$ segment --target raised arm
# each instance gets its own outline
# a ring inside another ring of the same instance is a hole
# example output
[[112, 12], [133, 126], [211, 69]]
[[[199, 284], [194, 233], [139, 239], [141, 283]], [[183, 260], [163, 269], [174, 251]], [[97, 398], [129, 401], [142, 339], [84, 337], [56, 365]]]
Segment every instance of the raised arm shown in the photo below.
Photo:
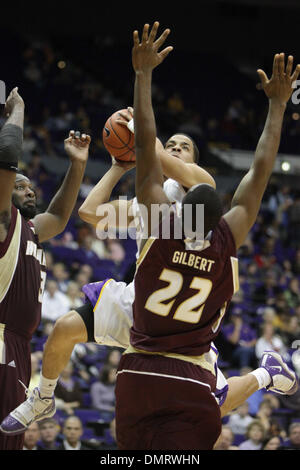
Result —
[[167, 178], [171, 178], [175, 180], [185, 188], [189, 188], [197, 184], [204, 183], [208, 184], [215, 188], [216, 188], [216, 184], [214, 178], [205, 170], [196, 164], [194, 163], [187, 163], [177, 158], [172, 157], [165, 149], [163, 145], [157, 137], [156, 142], [156, 153], [159, 158], [161, 162], [163, 173]]
[[147, 207], [149, 218], [151, 211], [151, 204], [169, 203], [163, 189], [163, 176], [161, 164], [159, 159], [156, 155], [155, 147], [156, 143], [156, 127], [151, 95], [152, 73], [153, 69], [161, 63], [172, 49], [172, 47], [167, 47], [160, 52], [157, 51], [164, 43], [170, 31], [166, 29], [159, 38], [155, 41], [159, 23], [155, 22], [150, 33], [148, 23], [144, 27], [140, 43], [138, 32], [134, 31], [133, 35], [134, 45], [132, 53], [132, 59], [135, 72], [134, 103], [135, 140], [136, 162], [136, 195], [139, 203]]
[[70, 165], [63, 182], [60, 188], [52, 200], [47, 210], [43, 213], [36, 216], [33, 221], [40, 242], [48, 240], [62, 232], [67, 224], [74, 208], [82, 181], [84, 174], [88, 157], [89, 146], [91, 141], [90, 136], [83, 134], [81, 136], [73, 131], [71, 131], [68, 138], [65, 141], [65, 150], [70, 159]]
[[5, 107], [5, 114], [9, 117], [2, 128], [0, 134], [0, 185], [1, 189], [0, 206], [0, 242], [5, 241], [11, 218], [12, 192], [13, 192], [18, 162], [22, 151], [24, 116], [24, 101], [18, 93], [18, 88], [14, 88], [7, 99]]
[[[112, 165], [109, 169], [91, 191], [81, 206], [78, 212], [81, 219], [99, 229], [99, 225], [102, 219], [105, 219], [105, 210], [110, 208], [107, 206], [113, 206], [116, 213], [116, 220], [119, 220], [119, 210], [128, 213], [131, 202], [130, 200], [120, 200], [110, 201], [111, 194], [113, 189], [120, 180], [124, 174], [135, 166], [135, 164], [130, 162], [119, 162], [112, 156]], [[133, 219], [128, 215], [127, 224]], [[101, 210], [101, 215], [99, 212], [99, 207]], [[105, 230], [105, 226], [100, 228]]]
[[298, 77], [300, 70], [299, 64], [292, 75], [293, 59], [292, 55], [288, 57], [287, 65], [285, 69], [285, 58], [283, 53], [274, 55], [273, 72], [270, 81], [263, 70], [258, 70], [262, 86], [269, 100], [269, 109], [264, 129], [257, 146], [253, 162], [249, 171], [244, 177], [238, 187], [234, 195], [231, 206], [231, 210], [224, 216], [232, 231], [237, 247], [238, 248], [243, 244], [257, 217], [265, 190], [272, 172], [280, 143], [283, 119], [286, 105], [293, 91], [292, 84]]
[[[180, 159], [174, 159], [166, 150], [159, 138], [156, 138], [155, 148], [157, 157], [160, 159], [163, 173], [167, 178], [171, 178], [175, 180], [185, 188], [189, 188], [197, 184], [204, 183], [211, 185], [212, 187], [216, 188], [216, 184], [214, 178], [205, 170], [196, 164], [194, 163], [189, 163], [185, 162]], [[121, 118], [116, 121], [120, 124], [126, 126], [134, 133], [133, 108], [129, 107], [127, 109], [127, 113], [120, 112]]]

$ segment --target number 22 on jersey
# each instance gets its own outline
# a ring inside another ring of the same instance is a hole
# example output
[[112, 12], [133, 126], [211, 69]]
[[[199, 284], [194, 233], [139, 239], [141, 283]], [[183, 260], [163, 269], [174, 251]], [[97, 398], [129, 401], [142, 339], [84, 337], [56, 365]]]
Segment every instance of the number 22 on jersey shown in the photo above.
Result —
[[[168, 286], [157, 290], [149, 296], [145, 304], [145, 308], [153, 313], [164, 317], [169, 315], [177, 296], [181, 291], [183, 284], [183, 275], [176, 271], [164, 268], [159, 277], [160, 280], [168, 282]], [[197, 293], [182, 302], [177, 308], [173, 316], [173, 319], [193, 324], [197, 324], [200, 320], [207, 299], [212, 289], [212, 282], [211, 280], [195, 276], [191, 281], [190, 288], [198, 291]]]

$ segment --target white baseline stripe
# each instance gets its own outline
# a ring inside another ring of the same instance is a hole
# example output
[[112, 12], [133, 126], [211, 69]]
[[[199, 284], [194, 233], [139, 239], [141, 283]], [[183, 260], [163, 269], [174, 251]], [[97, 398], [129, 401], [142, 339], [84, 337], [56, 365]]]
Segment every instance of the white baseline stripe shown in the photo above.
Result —
[[158, 376], [166, 378], [171, 378], [179, 380], [187, 381], [195, 383], [206, 386], [207, 387], [211, 390], [211, 388], [209, 384], [198, 381], [194, 379], [177, 376], [170, 375], [166, 374], [162, 374], [150, 372], [138, 371], [136, 371], [124, 369], [123, 370], [118, 372], [117, 375], [124, 373], [130, 373], [144, 375]]

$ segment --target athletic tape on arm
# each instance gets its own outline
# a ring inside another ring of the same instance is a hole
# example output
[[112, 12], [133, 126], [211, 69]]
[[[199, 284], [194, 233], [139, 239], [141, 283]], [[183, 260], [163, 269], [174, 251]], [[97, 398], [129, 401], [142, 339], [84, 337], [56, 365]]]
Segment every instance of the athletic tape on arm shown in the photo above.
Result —
[[7, 170], [17, 172], [18, 170], [18, 160], [20, 159], [22, 152], [23, 131], [20, 127], [13, 124], [5, 124], [1, 130], [0, 135], [0, 167]]

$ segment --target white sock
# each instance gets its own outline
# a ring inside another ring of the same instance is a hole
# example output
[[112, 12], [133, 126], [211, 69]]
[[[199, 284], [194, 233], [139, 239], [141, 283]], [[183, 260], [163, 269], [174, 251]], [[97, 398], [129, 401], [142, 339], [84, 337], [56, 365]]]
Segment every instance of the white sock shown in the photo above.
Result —
[[261, 367], [249, 373], [254, 375], [258, 381], [259, 389], [265, 388], [270, 384], [271, 380], [270, 374], [268, 372], [265, 368]]
[[38, 386], [41, 398], [48, 398], [53, 396], [54, 395], [54, 391], [59, 377], [55, 379], [48, 379], [44, 377], [43, 376], [41, 372], [40, 377], [39, 386]]

